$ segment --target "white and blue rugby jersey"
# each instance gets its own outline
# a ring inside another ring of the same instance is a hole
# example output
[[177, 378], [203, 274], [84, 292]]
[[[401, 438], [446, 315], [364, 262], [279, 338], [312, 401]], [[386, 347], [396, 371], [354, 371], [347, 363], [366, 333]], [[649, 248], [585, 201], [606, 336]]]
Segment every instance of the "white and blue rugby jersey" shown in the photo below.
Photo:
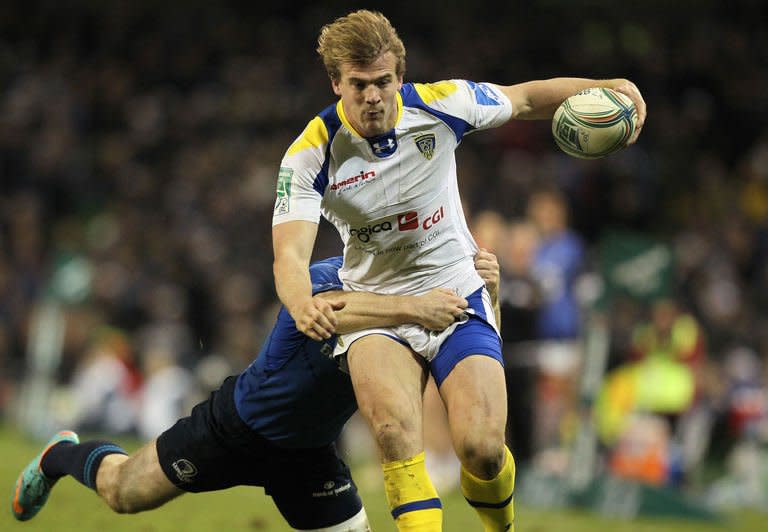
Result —
[[501, 125], [511, 117], [511, 103], [496, 85], [461, 80], [452, 80], [429, 84], [404, 84], [397, 96], [397, 120], [394, 128], [386, 134], [372, 138], [362, 138], [348, 122], [340, 101], [327, 108], [312, 120], [288, 150], [282, 161], [279, 175], [273, 225], [296, 220], [318, 223], [321, 214], [336, 227], [344, 243], [344, 262], [339, 274], [346, 289], [372, 291], [389, 294], [417, 294], [439, 286], [456, 288], [461, 296], [467, 295], [484, 284], [474, 269], [473, 257], [477, 247], [467, 227], [458, 192], [454, 151], [465, 134]]

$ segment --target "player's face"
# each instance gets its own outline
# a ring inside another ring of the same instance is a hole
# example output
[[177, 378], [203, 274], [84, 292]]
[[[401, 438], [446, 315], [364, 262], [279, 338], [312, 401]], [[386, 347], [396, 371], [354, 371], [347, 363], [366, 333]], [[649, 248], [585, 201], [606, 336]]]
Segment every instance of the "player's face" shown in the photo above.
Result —
[[397, 60], [392, 52], [386, 52], [370, 65], [362, 65], [347, 63], [341, 64], [339, 81], [332, 81], [333, 90], [341, 99], [345, 115], [357, 132], [364, 137], [371, 137], [385, 133], [394, 127], [397, 116], [397, 104], [396, 95], [402, 85], [402, 77], [398, 77], [396, 73]]

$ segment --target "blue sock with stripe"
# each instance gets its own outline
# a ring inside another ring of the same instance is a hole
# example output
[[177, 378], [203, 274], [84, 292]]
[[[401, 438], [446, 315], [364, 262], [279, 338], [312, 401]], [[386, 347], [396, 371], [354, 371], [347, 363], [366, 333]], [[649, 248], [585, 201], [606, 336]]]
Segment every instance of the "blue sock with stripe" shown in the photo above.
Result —
[[55, 445], [45, 454], [41, 463], [41, 470], [46, 477], [53, 480], [69, 475], [73, 477], [88, 488], [96, 490], [96, 475], [104, 457], [110, 454], [128, 454], [124, 449], [108, 441], [90, 441], [78, 444], [65, 441]]

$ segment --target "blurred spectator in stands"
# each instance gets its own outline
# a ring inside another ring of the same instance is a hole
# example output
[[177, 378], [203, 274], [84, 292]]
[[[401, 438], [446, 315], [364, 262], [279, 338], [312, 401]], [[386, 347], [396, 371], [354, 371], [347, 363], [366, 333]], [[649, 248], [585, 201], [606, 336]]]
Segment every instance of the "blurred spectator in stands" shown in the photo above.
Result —
[[717, 407], [719, 415], [717, 423], [717, 437], [713, 440], [717, 457], [724, 457], [740, 443], [746, 441], [752, 441], [768, 444], [768, 380], [765, 373], [765, 364], [758, 356], [755, 350], [745, 345], [738, 345], [726, 351], [718, 371], [720, 391], [717, 403]]
[[[696, 410], [705, 395], [706, 343], [704, 333], [697, 320], [689, 313], [682, 310], [673, 298], [660, 298], [651, 303], [649, 320], [637, 325], [632, 336], [631, 352], [627, 361], [608, 374], [596, 405], [597, 424], [603, 441], [609, 445], [620, 443], [614, 450], [612, 462], [616, 473], [647, 481], [676, 483], [682, 480], [682, 474], [697, 463], [705, 449], [693, 445], [696, 439], [708, 438], [708, 409]], [[633, 446], [627, 439], [641, 432], [636, 430], [637, 413], [657, 416], [660, 423], [668, 426], [658, 437], [664, 440], [663, 448], [667, 453], [663, 462], [664, 475], [638, 476], [637, 456], [629, 456], [625, 452]]]
[[70, 423], [77, 431], [116, 434], [135, 433], [137, 405], [142, 383], [141, 373], [136, 366], [132, 346], [124, 332], [116, 329], [105, 327], [94, 332], [91, 344], [76, 366], [71, 384], [74, 419]]
[[0, 419], [2, 419], [4, 412], [13, 390], [13, 383], [16, 376], [11, 373], [13, 366], [11, 357], [15, 350], [12, 345], [14, 338], [11, 322], [11, 315], [9, 306], [6, 302], [12, 283], [10, 266], [5, 258], [2, 239], [0, 242]]
[[538, 371], [536, 346], [537, 330], [537, 316], [542, 300], [541, 290], [533, 271], [534, 258], [539, 241], [539, 235], [534, 225], [524, 220], [515, 220], [508, 224], [498, 252], [501, 269], [500, 294], [501, 330], [508, 396], [507, 441], [519, 465], [528, 462], [533, 456], [534, 400]]
[[471, 232], [478, 246], [494, 253], [498, 254], [506, 236], [506, 230], [507, 226], [506, 221], [502, 215], [496, 211], [483, 209], [478, 212], [471, 217]]
[[742, 346], [728, 352], [724, 361], [724, 373], [726, 385], [725, 405], [728, 416], [728, 426], [731, 437], [758, 440], [768, 444], [768, 384], [763, 363], [758, 357], [754, 350]]
[[765, 364], [751, 347], [740, 345], [727, 351], [722, 364], [722, 394], [720, 400], [720, 414], [713, 443], [717, 448], [713, 454], [725, 462], [725, 474], [713, 483], [707, 494], [708, 502], [714, 507], [726, 510], [740, 510], [748, 507], [763, 511], [768, 503], [768, 381]]
[[638, 412], [628, 416], [624, 429], [613, 446], [608, 462], [610, 470], [615, 475], [653, 485], [665, 485], [668, 481], [670, 470], [670, 465], [669, 461], [671, 448], [669, 425], [664, 418]]
[[[691, 405], [697, 395], [701, 393], [701, 375], [706, 356], [706, 340], [703, 331], [694, 316], [680, 308], [679, 304], [672, 298], [661, 298], [651, 303], [650, 320], [637, 326], [632, 336], [630, 359], [640, 364], [651, 365], [658, 362], [671, 363], [682, 366], [689, 376], [690, 385], [685, 386], [686, 393], [675, 400], [670, 400], [671, 412], [681, 412]], [[658, 395], [659, 409], [664, 409], [663, 399]]]
[[187, 317], [188, 299], [185, 292], [179, 284], [168, 282], [155, 282], [143, 293], [143, 306], [146, 310], [147, 321], [135, 334], [139, 362], [145, 379], [140, 401], [137, 405], [137, 430], [142, 439], [148, 440], [156, 437], [180, 418], [189, 415], [192, 406], [201, 399], [192, 370], [197, 361], [194, 342], [194, 334], [188, 324]]
[[180, 353], [172, 341], [156, 341], [145, 347], [141, 355], [145, 380], [137, 406], [136, 418], [138, 435], [145, 441], [155, 438], [179, 419], [190, 414], [192, 406], [199, 400], [204, 398], [198, 389], [194, 375], [191, 371], [179, 364]]
[[576, 295], [576, 284], [585, 264], [585, 250], [581, 238], [569, 227], [568, 208], [565, 196], [555, 187], [543, 187], [534, 191], [529, 198], [527, 210], [529, 219], [537, 229], [539, 236], [532, 267], [533, 274], [541, 291], [541, 300], [536, 318], [537, 358], [539, 369], [535, 407], [535, 428], [534, 445], [536, 450], [561, 447], [567, 422], [575, 414], [578, 384], [582, 365], [582, 320], [581, 311]]

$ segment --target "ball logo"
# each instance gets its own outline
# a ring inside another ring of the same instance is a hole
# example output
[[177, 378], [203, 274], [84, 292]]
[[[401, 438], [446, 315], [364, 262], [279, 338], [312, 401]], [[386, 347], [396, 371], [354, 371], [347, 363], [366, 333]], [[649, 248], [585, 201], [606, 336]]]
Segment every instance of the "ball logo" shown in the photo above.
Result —
[[198, 473], [198, 469], [193, 463], [186, 459], [180, 459], [172, 463], [172, 467], [175, 472], [177, 477], [181, 482], [190, 483]]
[[584, 144], [588, 143], [589, 137], [589, 131], [580, 131], [577, 124], [569, 119], [566, 115], [562, 115], [558, 121], [554, 124], [555, 134], [562, 144], [576, 151], [583, 152], [582, 142], [580, 140], [580, 132], [584, 139]]
[[357, 237], [358, 240], [366, 243], [370, 241], [372, 233], [373, 234], [392, 230], [392, 223], [388, 221], [359, 228], [354, 228], [350, 229], [349, 233], [351, 237]]

